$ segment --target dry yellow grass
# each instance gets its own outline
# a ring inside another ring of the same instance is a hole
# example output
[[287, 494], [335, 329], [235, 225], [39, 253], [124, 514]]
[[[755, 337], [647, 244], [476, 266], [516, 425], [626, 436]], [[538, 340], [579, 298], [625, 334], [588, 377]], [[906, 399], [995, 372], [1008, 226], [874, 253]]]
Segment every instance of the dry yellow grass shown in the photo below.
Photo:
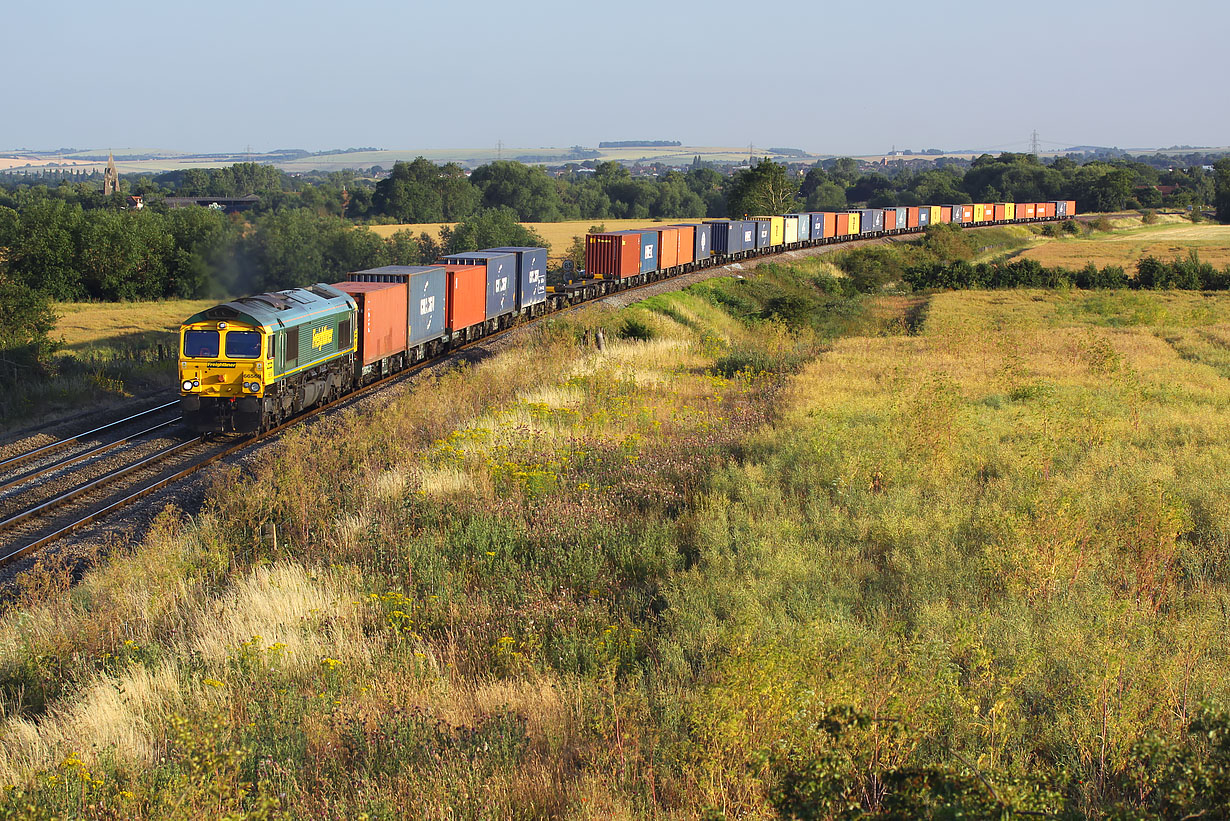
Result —
[[1131, 270], [1140, 259], [1151, 256], [1168, 261], [1177, 257], [1185, 257], [1191, 249], [1195, 249], [1202, 260], [1220, 268], [1230, 264], [1230, 226], [1183, 224], [1147, 227], [1106, 234], [1098, 233], [1088, 238], [1059, 239], [1045, 242], [1021, 253], [1021, 257], [1037, 260], [1043, 265], [1080, 268], [1092, 261], [1098, 266], [1119, 265]]
[[80, 348], [101, 344], [108, 344], [119, 338], [154, 332], [172, 331], [177, 329], [183, 320], [194, 313], [216, 304], [218, 300], [183, 300], [118, 303], [60, 303], [54, 307], [59, 317], [53, 337], [62, 338], [69, 348]]
[[[574, 237], [586, 234], [591, 226], [598, 224], [604, 225], [610, 231], [651, 226], [656, 222], [651, 219], [589, 219], [550, 223], [532, 222], [522, 224], [538, 233], [548, 244], [550, 257], [554, 259], [562, 257], [571, 243]], [[417, 224], [374, 225], [369, 228], [378, 235], [385, 238], [400, 230], [407, 230], [416, 235], [425, 232], [438, 238], [440, 230], [446, 226], [452, 227], [457, 223], [427, 223]], [[667, 224], [698, 222], [698, 218], [663, 221]]]

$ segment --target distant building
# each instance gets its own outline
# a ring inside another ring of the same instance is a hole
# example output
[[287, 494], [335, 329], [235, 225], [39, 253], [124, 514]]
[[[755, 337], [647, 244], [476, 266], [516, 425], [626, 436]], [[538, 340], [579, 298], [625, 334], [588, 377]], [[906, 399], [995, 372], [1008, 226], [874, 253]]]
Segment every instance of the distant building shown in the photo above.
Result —
[[259, 204], [260, 200], [257, 195], [248, 195], [244, 197], [168, 197], [163, 201], [168, 208], [180, 208], [196, 206], [211, 208], [229, 213], [235, 213], [249, 210]]
[[104, 195], [109, 195], [118, 193], [118, 172], [114, 162], [113, 155], [109, 151], [109, 158], [104, 172], [103, 191]]
[[139, 195], [128, 195], [126, 202], [128, 210], [140, 210], [144, 208], [143, 196]]

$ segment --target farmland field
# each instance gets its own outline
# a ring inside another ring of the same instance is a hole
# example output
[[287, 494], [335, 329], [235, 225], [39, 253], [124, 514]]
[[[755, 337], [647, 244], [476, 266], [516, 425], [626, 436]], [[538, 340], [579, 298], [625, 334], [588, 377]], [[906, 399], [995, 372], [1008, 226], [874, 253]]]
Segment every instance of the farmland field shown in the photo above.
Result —
[[99, 346], [113, 346], [138, 343], [143, 339], [166, 343], [171, 340], [171, 332], [177, 331], [181, 321], [194, 313], [216, 304], [219, 300], [165, 300], [159, 301], [120, 303], [57, 303], [55, 307], [58, 319], [52, 338], [62, 339], [69, 351], [77, 351]]
[[1190, 249], [1197, 250], [1201, 260], [1219, 268], [1230, 265], [1230, 226], [1187, 223], [1141, 226], [1137, 220], [1136, 226], [1110, 232], [1096, 232], [1086, 238], [1066, 238], [1040, 241], [1017, 256], [1036, 260], [1044, 265], [1079, 268], [1090, 262], [1099, 266], [1119, 265], [1131, 270], [1140, 259], [1150, 255], [1166, 262], [1178, 257], [1186, 257]]

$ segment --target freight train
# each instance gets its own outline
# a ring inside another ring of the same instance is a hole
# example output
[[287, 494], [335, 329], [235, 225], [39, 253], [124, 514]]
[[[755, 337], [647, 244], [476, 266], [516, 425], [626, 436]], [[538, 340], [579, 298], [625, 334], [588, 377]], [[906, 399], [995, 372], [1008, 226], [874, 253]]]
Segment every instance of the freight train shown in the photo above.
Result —
[[294, 415], [476, 339], [555, 310], [616, 291], [747, 258], [825, 244], [922, 231], [932, 224], [989, 225], [1065, 219], [1075, 215], [1074, 200], [1037, 203], [982, 203], [815, 212], [669, 225], [586, 235], [585, 270], [565, 285], [547, 286], [545, 248], [503, 247], [447, 256], [430, 266], [388, 266], [351, 273], [346, 281], [249, 296], [211, 307], [188, 318], [181, 326], [179, 372], [182, 417], [192, 429], [202, 432], [254, 433], [273, 428]]

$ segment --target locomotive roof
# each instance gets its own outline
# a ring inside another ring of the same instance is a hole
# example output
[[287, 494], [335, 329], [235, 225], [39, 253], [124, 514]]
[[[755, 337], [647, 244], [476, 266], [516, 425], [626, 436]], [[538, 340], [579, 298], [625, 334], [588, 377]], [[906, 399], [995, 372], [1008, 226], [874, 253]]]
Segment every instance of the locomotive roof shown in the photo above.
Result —
[[318, 283], [304, 288], [296, 288], [244, 297], [209, 308], [186, 319], [183, 324], [217, 321], [239, 321], [268, 330], [274, 330], [299, 324], [311, 317], [343, 308], [355, 309], [354, 299], [328, 284]]

